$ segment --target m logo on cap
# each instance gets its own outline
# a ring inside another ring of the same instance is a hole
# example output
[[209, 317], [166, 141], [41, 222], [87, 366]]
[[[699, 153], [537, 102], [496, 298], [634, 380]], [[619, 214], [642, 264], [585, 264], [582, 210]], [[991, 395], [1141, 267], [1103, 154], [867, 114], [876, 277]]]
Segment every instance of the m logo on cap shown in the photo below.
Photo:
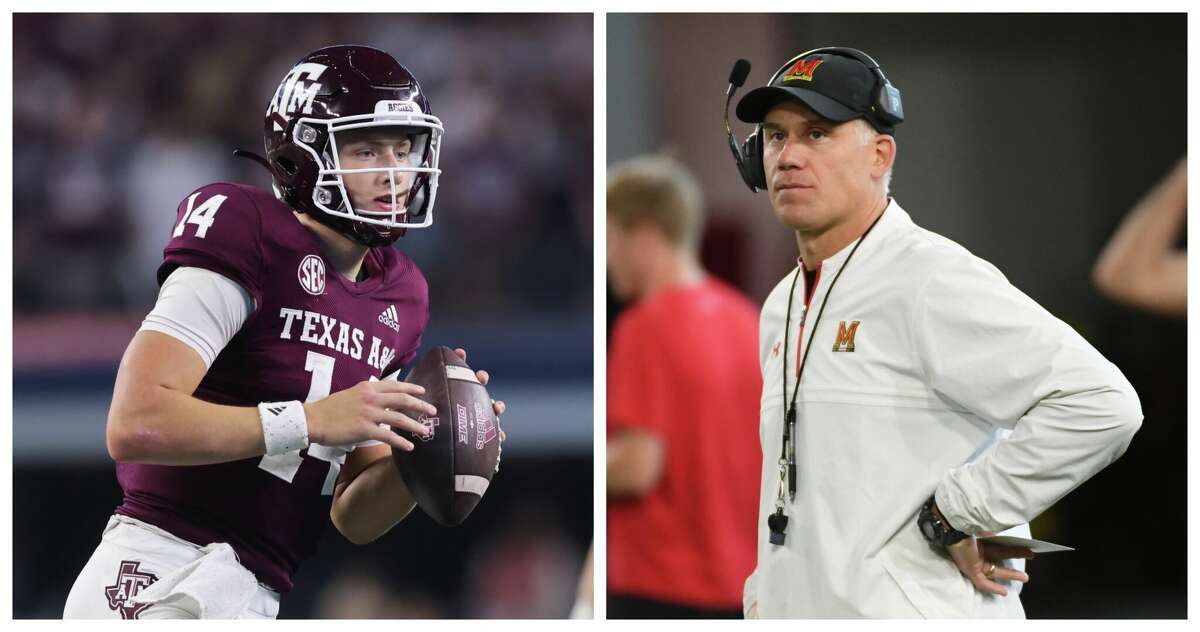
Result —
[[812, 59], [799, 59], [786, 74], [781, 77], [780, 82], [783, 83], [796, 80], [808, 81], [812, 81], [814, 73], [818, 66], [823, 63], [823, 59], [814, 58]]

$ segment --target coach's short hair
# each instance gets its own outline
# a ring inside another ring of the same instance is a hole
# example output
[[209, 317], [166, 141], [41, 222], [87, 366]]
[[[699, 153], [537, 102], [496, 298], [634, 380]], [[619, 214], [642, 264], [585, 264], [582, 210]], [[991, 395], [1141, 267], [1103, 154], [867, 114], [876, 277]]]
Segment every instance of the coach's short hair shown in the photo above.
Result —
[[703, 196], [698, 183], [689, 170], [677, 159], [658, 153], [636, 157], [610, 165], [608, 171], [606, 215], [619, 225], [625, 227], [647, 222], [657, 227], [672, 244], [683, 247], [693, 247], [697, 245], [703, 220]]

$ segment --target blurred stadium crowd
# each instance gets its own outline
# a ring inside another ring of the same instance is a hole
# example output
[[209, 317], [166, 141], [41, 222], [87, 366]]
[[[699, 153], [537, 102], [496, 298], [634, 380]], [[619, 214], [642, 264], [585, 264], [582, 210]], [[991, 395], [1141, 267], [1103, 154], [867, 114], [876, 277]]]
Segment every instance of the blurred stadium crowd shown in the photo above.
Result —
[[575, 282], [591, 271], [592, 62], [588, 16], [419, 16], [327, 15], [80, 15], [21, 15], [14, 50], [14, 183], [14, 301], [17, 314], [65, 308], [149, 306], [157, 293], [153, 277], [180, 200], [200, 185], [226, 179], [268, 187], [269, 177], [261, 167], [231, 155], [236, 147], [262, 152], [262, 116], [277, 84], [294, 62], [318, 46], [336, 43], [366, 43], [389, 51], [417, 76], [447, 130], [434, 228], [400, 242], [431, 278], [431, 302], [440, 309], [465, 301], [475, 310], [567, 310], [591, 302], [590, 285]]
[[[387, 50], [417, 76], [446, 129], [434, 226], [410, 233], [396, 245], [418, 262], [429, 281], [433, 316], [424, 344], [460, 344], [471, 351], [476, 365], [490, 370], [509, 407], [505, 466], [488, 496], [463, 527], [442, 530], [418, 510], [389, 535], [367, 547], [354, 547], [331, 530], [282, 605], [280, 617], [565, 617], [573, 605], [576, 576], [592, 536], [591, 396], [593, 83], [591, 15], [52, 15], [14, 15], [14, 253], [14, 507], [14, 542], [14, 618], [58, 618], [69, 588], [121, 496], [103, 443], [104, 419], [120, 354], [157, 295], [155, 274], [180, 201], [200, 185], [223, 180], [269, 187], [269, 176], [259, 165], [233, 157], [234, 148], [262, 151], [263, 113], [280, 80], [298, 58], [329, 44], [364, 44]], [[555, 358], [529, 357], [528, 348], [546, 348], [554, 340]], [[70, 495], [72, 503], [44, 502]]]

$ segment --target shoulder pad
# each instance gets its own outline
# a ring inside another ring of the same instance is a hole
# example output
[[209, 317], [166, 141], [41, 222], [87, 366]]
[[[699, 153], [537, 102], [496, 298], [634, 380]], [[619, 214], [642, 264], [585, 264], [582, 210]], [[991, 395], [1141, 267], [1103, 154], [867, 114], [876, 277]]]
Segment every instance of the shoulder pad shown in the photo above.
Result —
[[158, 271], [158, 281], [160, 286], [175, 268], [185, 266], [204, 268], [226, 276], [243, 287], [261, 302], [261, 275], [263, 267], [262, 248], [262, 214], [248, 187], [227, 183], [217, 183], [204, 186], [191, 193], [179, 204], [173, 231], [164, 252], [164, 259]]

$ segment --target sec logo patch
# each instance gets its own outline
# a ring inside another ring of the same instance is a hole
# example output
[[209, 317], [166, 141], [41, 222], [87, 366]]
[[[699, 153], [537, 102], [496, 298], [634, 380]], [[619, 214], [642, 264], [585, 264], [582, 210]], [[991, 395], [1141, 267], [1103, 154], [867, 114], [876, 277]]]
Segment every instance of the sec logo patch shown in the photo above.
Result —
[[315, 255], [308, 255], [301, 261], [298, 271], [298, 280], [303, 289], [310, 294], [315, 295], [319, 295], [323, 294], [325, 287], [325, 268], [323, 260], [319, 257]]

